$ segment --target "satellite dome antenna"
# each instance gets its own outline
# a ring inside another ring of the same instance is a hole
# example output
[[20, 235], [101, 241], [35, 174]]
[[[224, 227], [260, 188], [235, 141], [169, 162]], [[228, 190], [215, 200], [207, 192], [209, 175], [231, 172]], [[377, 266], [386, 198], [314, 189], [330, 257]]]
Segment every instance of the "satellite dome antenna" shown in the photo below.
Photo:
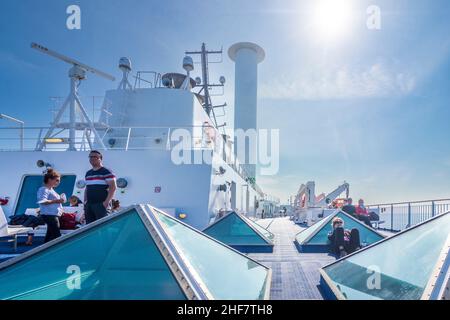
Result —
[[181, 87], [181, 89], [187, 90], [191, 90], [192, 88], [190, 81], [191, 80], [190, 76], [190, 72], [194, 70], [194, 65], [192, 57], [188, 56], [185, 56], [183, 60], [183, 68], [187, 73], [186, 77]]
[[[64, 130], [69, 129], [68, 150], [72, 151], [76, 151], [75, 142], [77, 129], [83, 128], [85, 133], [87, 128], [94, 133], [94, 137], [102, 148], [107, 149], [96, 130], [93, 122], [89, 117], [80, 100], [78, 94], [78, 88], [81, 83], [81, 81], [86, 79], [86, 72], [90, 72], [97, 75], [112, 81], [116, 81], [114, 77], [104, 72], [84, 64], [76, 60], [58, 53], [36, 43], [32, 43], [30, 47], [43, 53], [63, 61], [72, 65], [72, 66], [68, 73], [70, 80], [70, 91], [69, 95], [58, 112], [50, 128], [42, 140], [37, 145], [36, 150], [42, 150], [45, 146], [48, 139], [55, 137], [58, 133], [54, 135], [53, 133], [56, 128]], [[69, 106], [70, 116], [68, 124], [60, 122], [61, 118], [68, 106]], [[78, 109], [81, 113], [83, 122], [76, 123], [76, 113]], [[87, 140], [92, 148], [90, 139]]]
[[119, 61], [119, 69], [123, 72], [123, 76], [118, 88], [123, 90], [132, 89], [132, 87], [128, 80], [129, 74], [132, 70], [131, 65], [131, 61], [130, 59], [126, 57], [122, 57]]

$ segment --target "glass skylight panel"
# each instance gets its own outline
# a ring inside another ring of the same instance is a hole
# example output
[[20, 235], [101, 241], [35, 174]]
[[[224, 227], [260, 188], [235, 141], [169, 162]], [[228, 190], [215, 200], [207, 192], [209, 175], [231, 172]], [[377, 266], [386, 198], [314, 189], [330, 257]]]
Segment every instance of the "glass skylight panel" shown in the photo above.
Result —
[[[271, 239], [265, 239], [247, 224], [245, 220], [237, 215], [239, 214], [233, 212], [221, 219], [204, 230], [205, 233], [218, 240], [229, 245], [266, 245], [270, 243]], [[265, 237], [265, 233], [273, 238], [273, 235], [262, 227], [259, 227], [267, 232], [262, 233]], [[249, 221], [256, 229], [255, 223]]]
[[274, 234], [273, 234], [269, 231], [260, 225], [255, 221], [253, 221], [243, 215], [241, 215], [239, 216], [243, 219], [260, 233], [266, 237], [267, 239], [272, 240], [274, 239]]
[[321, 228], [330, 222], [333, 216], [329, 216], [317, 222], [308, 228], [302, 231], [296, 235], [296, 241], [300, 244], [302, 244], [314, 234]]
[[0, 271], [0, 299], [109, 299], [185, 299], [185, 296], [136, 211], [136, 209], [53, 245], [40, 252], [35, 254]]
[[175, 219], [155, 210], [162, 225], [177, 249], [181, 253], [185, 260], [190, 266], [192, 273], [198, 276], [215, 299], [261, 299], [265, 298], [266, 291], [270, 283], [270, 270], [262, 265], [231, 249], [216, 241], [206, 237], [198, 231], [188, 226], [181, 223]]
[[372, 229], [366, 226], [363, 222], [359, 222], [347, 215], [342, 212], [339, 212], [330, 219], [326, 222], [328, 223], [323, 224], [321, 229], [317, 230], [315, 234], [306, 244], [325, 245], [328, 243], [328, 233], [332, 231], [332, 227], [331, 223], [333, 218], [337, 217], [341, 218], [344, 222], [344, 227], [347, 231], [355, 228], [359, 230], [361, 244], [364, 246], [371, 244], [383, 239], [383, 237]]
[[[446, 213], [420, 225], [405, 231], [346, 258], [323, 268], [323, 272], [327, 275], [331, 282], [325, 278], [328, 285], [336, 289], [347, 299], [417, 299], [421, 298], [436, 266], [440, 255], [450, 233], [450, 214]], [[374, 281], [379, 273], [379, 287]]]

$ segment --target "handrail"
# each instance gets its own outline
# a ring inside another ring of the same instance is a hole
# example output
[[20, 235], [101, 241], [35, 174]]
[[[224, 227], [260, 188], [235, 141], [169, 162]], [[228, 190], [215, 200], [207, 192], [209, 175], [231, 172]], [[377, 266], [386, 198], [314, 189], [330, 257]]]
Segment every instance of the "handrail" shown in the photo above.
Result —
[[[173, 129], [186, 129], [191, 131], [192, 145], [192, 150], [212, 150], [221, 155], [223, 160], [229, 165], [245, 180], [250, 183], [260, 196], [264, 196], [263, 192], [259, 186], [253, 182], [251, 177], [240, 162], [227, 142], [220, 133], [215, 126], [193, 125], [153, 126], [134, 126], [136, 127], [125, 126], [117, 127], [100, 125], [96, 124], [95, 126], [98, 132], [101, 132], [100, 139], [103, 140], [107, 138], [121, 142], [123, 146], [107, 147], [107, 149], [116, 150], [129, 150], [158, 149], [164, 146], [140, 146], [138, 147], [130, 145], [130, 141], [137, 141], [140, 143], [148, 139], [160, 138], [161, 131], [165, 132], [163, 140], [167, 139], [167, 144], [164, 148], [170, 148], [171, 144], [170, 135]], [[33, 126], [23, 128], [26, 130], [36, 130], [36, 136], [31, 138], [31, 134], [21, 140], [27, 143], [27, 148], [21, 148], [21, 151], [32, 151], [36, 150], [36, 145], [29, 143], [35, 141], [39, 142], [42, 138], [42, 133], [51, 127]], [[0, 146], [0, 152], [20, 151], [9, 145], [10, 141], [14, 141], [17, 139], [3, 134], [7, 130], [17, 130], [17, 127], [9, 127], [0, 127], [0, 142], [4, 142], [8, 144], [7, 146]], [[203, 130], [208, 127], [215, 131], [214, 137], [216, 137], [212, 144], [200, 145], [197, 142], [203, 139], [205, 133]], [[68, 149], [64, 147], [67, 143], [65, 140], [60, 143], [52, 145], [44, 151], [61, 151]], [[138, 136], [132, 136], [132, 132], [135, 132], [139, 130], [158, 130], [159, 132], [152, 132]], [[81, 136], [73, 143], [76, 145], [85, 146]], [[194, 129], [203, 129], [199, 136], [195, 134]], [[59, 137], [57, 133], [52, 137], [66, 139], [63, 137]], [[115, 129], [119, 134], [113, 133]]]
[[448, 201], [450, 201], [450, 198], [445, 198], [443, 199], [433, 199], [429, 200], [411, 201], [399, 202], [389, 203], [375, 204], [365, 205], [368, 207], [387, 206], [394, 205], [403, 205], [420, 203], [429, 202]]
[[446, 198], [441, 198], [439, 199], [425, 200], [419, 201], [399, 202], [367, 205], [368, 210], [378, 209], [377, 213], [382, 221], [383, 220], [385, 224], [383, 228], [392, 231], [400, 231], [411, 227], [437, 215], [450, 210], [450, 199]]
[[[116, 126], [111, 126], [107, 127], [103, 125], [97, 127], [107, 130], [105, 129], [126, 129], [130, 128], [135, 129], [158, 129], [179, 128], [201, 128], [204, 126], [200, 125], [179, 125], [173, 124], [175, 125], [167, 126]], [[28, 127], [28, 126], [23, 129], [27, 130], [48, 129], [52, 127], [47, 126], [32, 126]], [[15, 129], [16, 130], [19, 128], [15, 127], [10, 127], [2, 126], [1, 125], [0, 130], [8, 129], [9, 130]]]

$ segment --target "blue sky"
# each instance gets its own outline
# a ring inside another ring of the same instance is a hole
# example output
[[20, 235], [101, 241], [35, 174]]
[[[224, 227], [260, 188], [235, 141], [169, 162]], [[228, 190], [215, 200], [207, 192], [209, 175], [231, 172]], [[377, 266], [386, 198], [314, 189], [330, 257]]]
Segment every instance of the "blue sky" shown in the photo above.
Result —
[[[316, 180], [316, 193], [330, 191], [345, 180], [350, 183], [352, 197], [364, 197], [370, 203], [446, 197], [450, 197], [450, 81], [450, 35], [449, 2], [445, 0], [422, 1], [348, 1], [352, 8], [345, 31], [331, 39], [324, 36], [313, 22], [316, 1], [235, 0], [149, 1], [90, 0], [86, 1], [20, 1], [3, 0], [0, 15], [0, 96], [2, 100], [0, 112], [25, 120], [28, 125], [48, 125], [49, 96], [64, 96], [68, 93], [67, 65], [31, 50], [30, 43], [37, 42], [120, 77], [120, 72], [116, 67], [119, 56], [130, 56], [136, 70], [181, 71], [181, 61], [185, 50], [198, 49], [203, 41], [212, 49], [223, 47], [225, 51], [236, 41], [253, 41], [266, 50], [266, 59], [259, 65], [259, 98], [258, 123], [260, 128], [279, 128], [281, 142], [279, 175], [257, 178], [264, 190], [286, 200], [306, 180]], [[211, 66], [211, 79], [218, 79], [222, 74], [228, 79], [225, 95], [216, 99], [217, 104], [226, 101], [230, 107], [225, 121], [232, 123], [234, 65], [224, 54], [224, 64]], [[81, 89], [82, 96], [99, 95], [116, 84], [91, 76]], [[69, 31], [66, 27], [66, 7], [72, 4], [80, 5], [82, 12], [82, 29]], [[366, 28], [366, 8], [373, 3], [381, 8], [381, 29], [374, 31]]]

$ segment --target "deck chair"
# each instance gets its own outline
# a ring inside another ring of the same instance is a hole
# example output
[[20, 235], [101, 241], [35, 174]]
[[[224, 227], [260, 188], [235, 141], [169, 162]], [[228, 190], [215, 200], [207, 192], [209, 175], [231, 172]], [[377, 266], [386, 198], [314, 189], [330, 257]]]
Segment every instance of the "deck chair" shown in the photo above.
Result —
[[383, 224], [386, 222], [383, 220], [379, 220], [375, 221], [370, 221], [372, 225], [373, 228], [375, 229], [379, 229], [381, 224]]
[[7, 219], [0, 205], [0, 242], [13, 242], [13, 245], [14, 251], [17, 251], [17, 236], [23, 234], [28, 234], [28, 233], [33, 231], [33, 228], [29, 228], [21, 226], [9, 226], [7, 220]]

